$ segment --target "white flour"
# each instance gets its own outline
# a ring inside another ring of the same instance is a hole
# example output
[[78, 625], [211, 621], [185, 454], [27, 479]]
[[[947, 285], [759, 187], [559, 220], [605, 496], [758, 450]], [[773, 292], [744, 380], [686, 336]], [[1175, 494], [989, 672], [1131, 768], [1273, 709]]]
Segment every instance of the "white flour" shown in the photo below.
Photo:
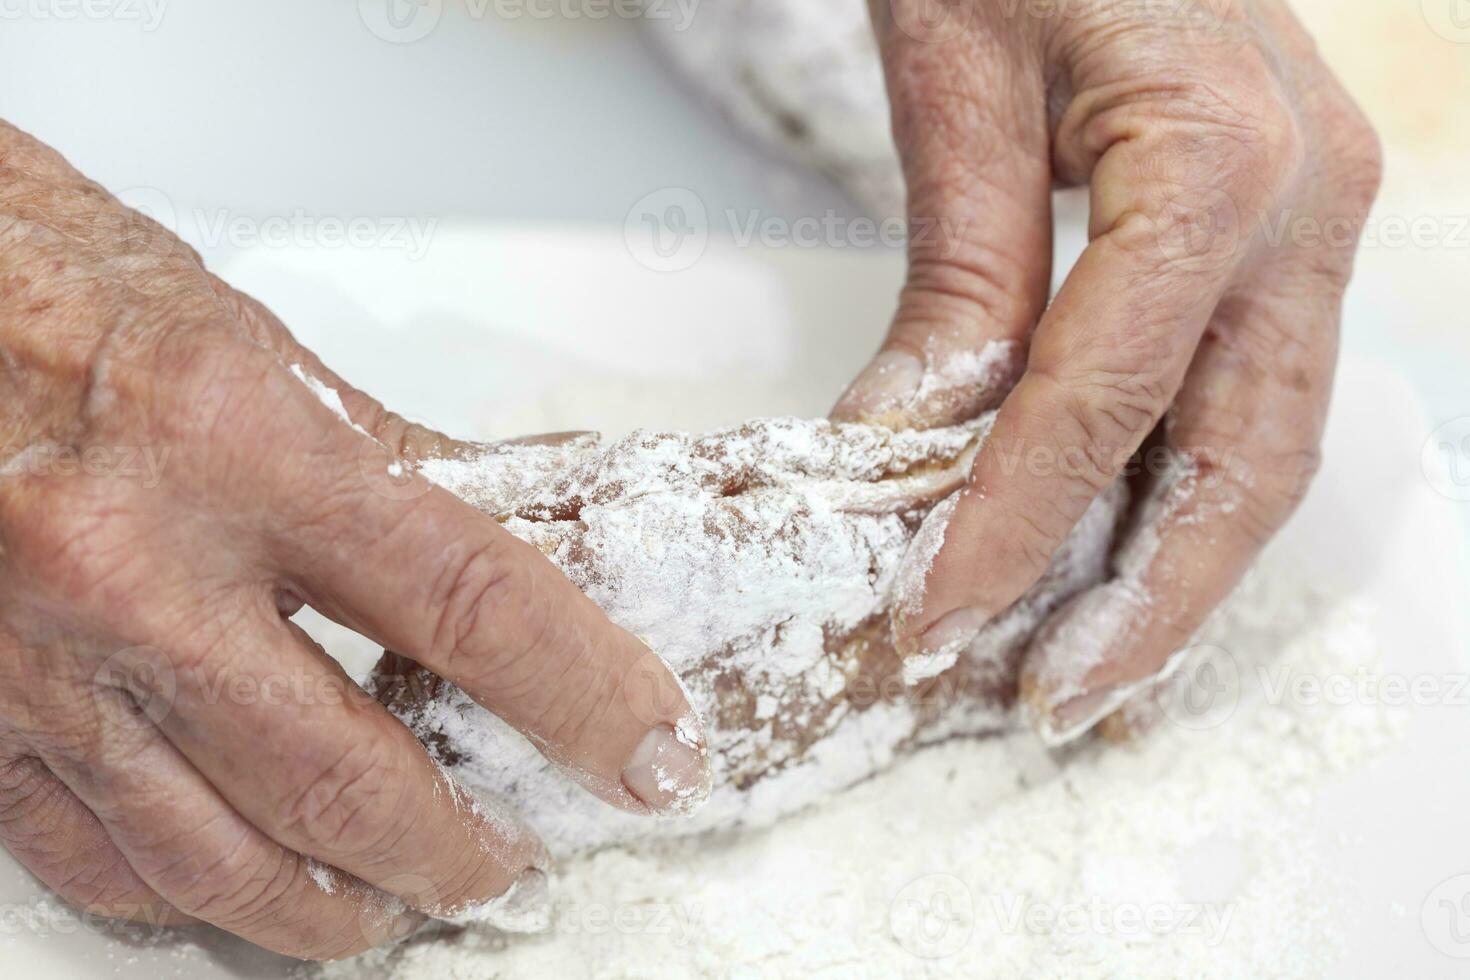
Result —
[[638, 838], [767, 823], [870, 776], [911, 743], [998, 730], [1008, 723], [1003, 687], [1023, 641], [1065, 598], [1101, 580], [1123, 496], [1119, 487], [1101, 496], [1059, 549], [1048, 572], [1006, 615], [947, 655], [947, 664], [919, 663], [919, 676], [965, 658], [961, 667], [923, 696], [906, 691], [874, 630], [887, 634], [894, 582], [922, 514], [961, 484], [989, 417], [951, 428], [910, 431], [792, 419], [764, 419], [697, 437], [641, 430], [609, 443], [586, 437], [558, 446], [502, 445], [465, 458], [425, 462], [425, 475], [499, 518], [507, 529], [543, 552], [616, 623], [644, 640], [672, 670], [703, 722], [715, 784], [708, 802], [689, 818], [653, 823], [638, 815], [613, 813], [585, 792], [585, 774], [568, 779], [531, 744], [457, 689], [393, 700], [394, 712], [420, 735], [466, 789], [513, 804], [557, 856]]
[[567, 863], [554, 886], [553, 928], [545, 936], [444, 935], [324, 970], [326, 978], [390, 977], [394, 980], [486, 980], [501, 977], [811, 976], [824, 977], [1307, 977], [1328, 975], [1343, 928], [1332, 906], [1335, 874], [1316, 851], [1306, 818], [1315, 793], [1336, 773], [1361, 764], [1395, 740], [1400, 717], [1383, 705], [1338, 706], [1264, 697], [1287, 669], [1323, 676], [1375, 669], [1378, 649], [1362, 608], [1316, 591], [1277, 548], [1200, 638], [1217, 649], [1180, 669], [1213, 704], [1208, 711], [1172, 708], [1163, 724], [1137, 747], [1087, 747], [1068, 757], [1046, 755], [1030, 735], [951, 742], [924, 750], [858, 787], [767, 829], [613, 849]]

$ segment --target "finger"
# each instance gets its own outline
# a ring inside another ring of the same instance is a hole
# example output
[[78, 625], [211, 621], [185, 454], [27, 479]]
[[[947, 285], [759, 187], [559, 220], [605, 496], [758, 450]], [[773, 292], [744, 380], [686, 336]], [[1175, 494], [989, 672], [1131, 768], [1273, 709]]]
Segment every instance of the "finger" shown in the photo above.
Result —
[[895, 23], [888, 4], [874, 4], [874, 18], [883, 53], [893, 121], [908, 193], [908, 273], [894, 320], [882, 348], [835, 405], [833, 418], [902, 427], [950, 424], [994, 406], [1019, 373], [1028, 336], [1045, 306], [1051, 265], [1051, 171], [1043, 79], [1036, 65], [989, 41], [987, 33], [971, 30], [939, 43], [913, 37]]
[[[388, 448], [396, 460], [410, 464], [429, 459], [460, 459], [484, 450], [486, 444], [455, 439], [426, 426], [409, 421], [385, 408], [378, 400], [348, 383], [309, 349], [299, 343], [286, 325], [263, 303], [233, 287], [212, 274], [208, 281], [227, 314], [243, 326], [254, 341], [276, 354], [326, 404], [334, 408], [339, 405], [348, 422], [359, 427]], [[560, 446], [592, 435], [584, 431], [566, 431], [531, 435], [501, 441], [505, 444]]]
[[[1205, 619], [1232, 590], [1268, 540], [1296, 508], [1315, 472], [1329, 397], [1340, 307], [1341, 287], [1292, 269], [1276, 268], [1226, 300], [1201, 348], [1166, 434], [1168, 456], [1131, 535], [1115, 557], [1114, 576], [1057, 613], [1036, 638], [1023, 663], [1022, 690], [1029, 719], [1045, 741], [1056, 745], [1074, 738], [1134, 698], [1168, 697], [1168, 689], [1154, 691], [1156, 679], [1188, 646]], [[1139, 727], [1166, 706], [1145, 704], [1112, 724], [1114, 734]]]
[[470, 450], [472, 444], [461, 442], [389, 411], [375, 399], [351, 385], [333, 371], [313, 352], [299, 343], [286, 325], [264, 304], [211, 274], [209, 282], [224, 311], [245, 329], [253, 340], [276, 355], [330, 408], [338, 412], [345, 421], [358, 426], [393, 452], [395, 459], [408, 463], [431, 458], [454, 458]]
[[127, 921], [158, 928], [197, 924], [198, 920], [179, 911], [163, 899], [139, 877], [107, 835], [100, 822], [40, 760], [23, 749], [10, 748], [0, 763], [0, 843], [26, 868], [67, 903], [89, 915]]
[[[549, 856], [535, 836], [508, 812], [459, 790], [409, 731], [360, 688], [302, 630], [277, 616], [269, 594], [240, 595], [232, 608], [211, 610], [208, 624], [189, 630], [189, 649], [173, 654], [188, 666], [177, 672], [173, 708], [154, 720], [167, 737], [239, 813], [283, 846], [342, 870], [437, 918], [470, 918], [523, 932], [545, 922]], [[241, 765], [241, 746], [249, 746], [255, 759], [276, 760], [277, 766]], [[401, 882], [420, 883], [410, 894], [398, 891]]]
[[[261, 492], [273, 502], [284, 533], [277, 532], [277, 564], [291, 573], [291, 587], [316, 609], [450, 680], [528, 737], [573, 778], [605, 800], [636, 812], [683, 812], [703, 801], [710, 789], [709, 763], [701, 726], [675, 676], [647, 646], [614, 625], [540, 553], [461, 500], [410, 472], [389, 491], [363, 474], [363, 436], [342, 426], [325, 426], [313, 435], [310, 473], [289, 472]], [[298, 403], [306, 392], [281, 392], [282, 401], [321, 418], [322, 406]]]
[[[1022, 595], [1046, 569], [1056, 548], [1103, 488], [1113, 481], [1176, 396], [1200, 338], [1249, 245], [1234, 215], [1251, 214], [1281, 193], [1298, 159], [1293, 147], [1216, 145], [1186, 130], [1153, 137], [1118, 137], [1095, 163], [1092, 182], [1094, 236], [1036, 330], [1025, 374], [1003, 403], [952, 516], [918, 602], [899, 611], [896, 622], [900, 652], [942, 664], [947, 656], [970, 643], [979, 627]], [[1190, 187], [1220, 187], [1201, 198], [1177, 196]], [[1190, 238], [1200, 223], [1220, 233]]]
[[401, 901], [344, 875], [334, 878], [302, 856], [280, 846], [234, 810], [140, 712], [138, 698], [157, 697], [158, 691], [130, 694], [105, 686], [98, 686], [96, 719], [67, 719], [69, 735], [35, 746], [39, 757], [96, 817], [126, 860], [143, 881], [174, 908], [274, 951], [304, 959], [335, 959], [409, 935], [424, 920], [420, 914], [408, 911]]

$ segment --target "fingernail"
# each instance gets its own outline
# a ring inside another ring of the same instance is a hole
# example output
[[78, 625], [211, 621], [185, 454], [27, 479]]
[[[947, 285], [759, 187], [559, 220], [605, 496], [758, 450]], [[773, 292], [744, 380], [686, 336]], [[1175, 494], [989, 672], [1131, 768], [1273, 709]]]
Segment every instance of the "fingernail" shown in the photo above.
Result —
[[902, 669], [904, 682], [911, 685], [937, 675], [955, 664], [960, 654], [970, 646], [991, 617], [988, 612], [977, 607], [964, 607], [945, 615], [921, 634], [917, 642], [915, 652], [904, 657]]
[[632, 754], [622, 772], [623, 782], [630, 792], [658, 814], [688, 814], [706, 800], [711, 789], [712, 779], [707, 753], [694, 737], [693, 726], [681, 725], [677, 728], [661, 724], [649, 730]]
[[1044, 706], [1032, 716], [1033, 727], [1042, 741], [1049, 746], [1060, 746], [1072, 741], [1086, 733], [1125, 702], [1131, 690], [1131, 686], [1108, 685], [1049, 707]]
[[458, 925], [487, 925], [506, 932], [525, 933], [543, 932], [550, 926], [551, 912], [549, 879], [547, 874], [539, 868], [531, 867], [524, 870], [504, 893], [485, 902], [449, 916], [439, 917], [444, 921]]
[[920, 359], [904, 351], [883, 351], [876, 355], [838, 401], [833, 414], [841, 418], [869, 420], [891, 414], [907, 406], [919, 391], [924, 375], [924, 366]]
[[389, 926], [383, 943], [374, 945], [395, 945], [406, 941], [412, 937], [430, 920], [428, 916], [418, 912], [409, 911], [397, 916]]
[[1022, 701], [1025, 714], [1042, 742], [1056, 747], [1079, 738], [1128, 698], [1147, 677], [1136, 679], [1120, 670], [1132, 630], [1146, 615], [1149, 599], [1126, 581], [1115, 580], [1077, 594], [1054, 613], [1053, 617], [1034, 640], [1026, 656], [1027, 666], [1022, 678]]

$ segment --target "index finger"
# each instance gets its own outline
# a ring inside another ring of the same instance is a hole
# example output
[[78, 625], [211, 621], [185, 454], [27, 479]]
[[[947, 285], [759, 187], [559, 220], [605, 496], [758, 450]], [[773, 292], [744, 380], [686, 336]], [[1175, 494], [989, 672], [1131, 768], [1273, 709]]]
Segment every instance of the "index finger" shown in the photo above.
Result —
[[[1239, 219], [1275, 193], [1295, 159], [1200, 139], [1181, 131], [1162, 137], [1121, 138], [1097, 159], [1092, 178], [1094, 237], [1036, 329], [1025, 374], [1000, 408], [992, 432], [977, 457], [969, 484], [961, 493], [918, 600], [898, 610], [895, 620], [899, 653], [941, 670], [972, 640], [979, 628], [1021, 596], [1047, 568], [1053, 553], [1098, 494], [1115, 479], [1172, 402], [1212, 314], [1238, 266], [1247, 241], [1239, 232]], [[1200, 238], [1201, 226], [1219, 233]]]
[[[364, 476], [364, 434], [340, 424], [322, 428], [316, 472], [295, 491], [277, 487], [277, 498], [292, 532], [280, 537], [281, 562], [312, 607], [409, 658], [456, 685], [522, 733], [578, 783], [608, 802], [634, 812], [685, 812], [708, 795], [711, 779], [702, 726], [672, 672], [646, 645], [614, 624], [542, 554], [460, 499], [411, 471], [394, 480], [392, 493], [379, 492], [386, 484]], [[385, 468], [399, 464], [378, 452], [368, 451]], [[323, 415], [324, 406], [304, 404], [301, 410]]]

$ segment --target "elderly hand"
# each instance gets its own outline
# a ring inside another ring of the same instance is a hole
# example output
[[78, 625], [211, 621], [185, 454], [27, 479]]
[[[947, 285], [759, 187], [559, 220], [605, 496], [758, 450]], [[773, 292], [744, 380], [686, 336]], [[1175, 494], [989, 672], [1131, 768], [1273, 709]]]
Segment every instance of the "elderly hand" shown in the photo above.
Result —
[[681, 810], [708, 787], [704, 748], [680, 743], [671, 728], [689, 710], [677, 684], [652, 651], [612, 624], [540, 554], [403, 464], [456, 446], [399, 418], [334, 376], [265, 309], [206, 273], [193, 253], [162, 228], [127, 210], [34, 139], [0, 123], [0, 409], [5, 445], [0, 473], [0, 840], [43, 881], [89, 913], [156, 922], [206, 921], [277, 951], [310, 958], [343, 957], [410, 929], [425, 916], [478, 916], [512, 926], [534, 921], [546, 905], [545, 849], [514, 817], [460, 795], [409, 732], [353, 683], [288, 617], [304, 602], [462, 686], [603, 800], [637, 813]]
[[[835, 416], [914, 426], [936, 425], [1000, 405], [994, 429], [958, 501], [921, 596], [896, 619], [900, 650], [942, 661], [1036, 581], [1064, 536], [1100, 490], [1123, 473], [1138, 478], [1142, 500], [1108, 580], [1058, 611], [1026, 653], [1020, 688], [1031, 719], [1046, 740], [1059, 743], [1084, 732], [1154, 678], [1228, 592], [1301, 499], [1315, 470], [1333, 375], [1341, 304], [1361, 226], [1380, 180], [1377, 137], [1280, 0], [1013, 2], [892, 0], [873, 5], [910, 201], [911, 241], [908, 279], [886, 344], [837, 405]], [[1049, 306], [1052, 184], [1090, 188], [1089, 245]]]

